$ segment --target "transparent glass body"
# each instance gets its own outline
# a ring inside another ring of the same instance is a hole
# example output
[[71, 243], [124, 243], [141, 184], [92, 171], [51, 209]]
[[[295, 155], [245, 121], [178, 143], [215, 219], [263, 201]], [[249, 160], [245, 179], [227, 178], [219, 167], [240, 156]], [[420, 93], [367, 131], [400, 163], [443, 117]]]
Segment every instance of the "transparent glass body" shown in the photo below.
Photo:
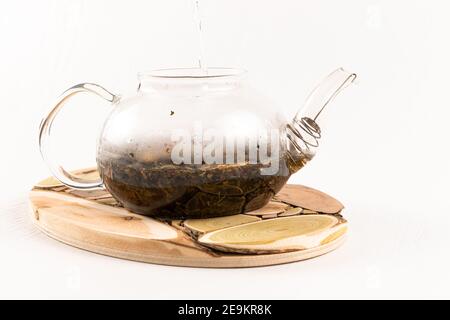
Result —
[[[262, 94], [249, 85], [244, 71], [235, 69], [212, 68], [206, 73], [199, 69], [172, 69], [140, 74], [137, 92], [129, 96], [117, 96], [95, 84], [81, 84], [66, 91], [41, 125], [40, 140], [42, 154], [57, 178], [71, 187], [84, 189], [104, 187], [126, 208], [136, 213], [164, 218], [204, 218], [230, 215], [255, 210], [265, 205], [284, 185], [290, 176], [304, 166], [314, 156], [321, 134], [317, 119], [323, 109], [337, 93], [354, 79], [355, 75], [339, 69], [332, 73], [310, 96], [304, 109], [292, 120], [285, 119], [277, 106]], [[101, 179], [97, 181], [84, 181], [74, 176], [52, 161], [50, 143], [50, 126], [64, 102], [74, 94], [85, 91], [92, 92], [111, 102], [113, 107], [98, 138], [97, 163]]]

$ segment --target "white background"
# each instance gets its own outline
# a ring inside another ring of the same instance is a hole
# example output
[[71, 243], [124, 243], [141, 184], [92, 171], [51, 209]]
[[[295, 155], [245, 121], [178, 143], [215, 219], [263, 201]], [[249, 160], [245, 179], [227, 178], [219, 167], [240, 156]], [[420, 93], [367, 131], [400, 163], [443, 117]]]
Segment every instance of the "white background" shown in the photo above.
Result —
[[[450, 256], [449, 149], [450, 25], [448, 1], [387, 1], [367, 0], [319, 1], [203, 0], [201, 9], [204, 20], [207, 63], [211, 66], [243, 67], [248, 70], [253, 84], [269, 95], [292, 117], [310, 90], [324, 76], [339, 65], [359, 74], [358, 84], [347, 90], [328, 110], [326, 134], [316, 159], [290, 180], [315, 187], [335, 196], [346, 205], [345, 214], [351, 224], [351, 235], [342, 248], [317, 259], [279, 266], [253, 269], [215, 270], [157, 266], [105, 257], [69, 247], [43, 236], [29, 224], [26, 196], [33, 183], [49, 174], [37, 150], [37, 131], [41, 118], [64, 89], [79, 82], [96, 82], [117, 93], [133, 91], [137, 85], [135, 73], [156, 68], [195, 66], [199, 50], [193, 19], [193, 6], [190, 0], [151, 1], [61, 0], [0, 0], [0, 224], [0, 298], [252, 298], [450, 298]], [[94, 98], [77, 103], [62, 114], [58, 132], [66, 142], [61, 151], [68, 166], [94, 165], [96, 131], [109, 108]]]

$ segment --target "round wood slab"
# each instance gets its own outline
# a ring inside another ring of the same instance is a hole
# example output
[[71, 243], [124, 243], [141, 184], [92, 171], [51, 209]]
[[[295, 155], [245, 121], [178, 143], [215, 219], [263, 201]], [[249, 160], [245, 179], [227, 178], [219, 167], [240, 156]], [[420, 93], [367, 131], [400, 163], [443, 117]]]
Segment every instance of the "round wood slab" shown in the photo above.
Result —
[[[122, 207], [107, 191], [100, 189], [87, 191], [68, 188], [51, 177], [37, 184], [30, 193], [30, 200], [35, 225], [52, 238], [70, 245], [93, 252], [120, 258], [150, 263], [180, 266], [222, 268], [266, 266], [303, 260], [315, 257], [334, 250], [344, 241], [347, 230], [347, 222], [341, 215], [343, 206], [339, 201], [315, 189], [298, 185], [287, 185], [266, 207], [244, 214], [219, 218], [164, 221], [132, 213]], [[77, 170], [79, 176], [93, 178], [98, 175], [95, 169]]]

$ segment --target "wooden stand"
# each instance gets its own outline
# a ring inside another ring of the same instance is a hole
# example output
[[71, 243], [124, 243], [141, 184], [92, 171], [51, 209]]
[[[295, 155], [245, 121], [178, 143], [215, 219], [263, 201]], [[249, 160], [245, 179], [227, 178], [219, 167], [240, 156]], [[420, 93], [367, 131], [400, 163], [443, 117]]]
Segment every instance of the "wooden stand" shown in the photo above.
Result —
[[[158, 264], [182, 266], [220, 268], [265, 266], [303, 260], [324, 254], [335, 249], [344, 241], [348, 223], [341, 215], [343, 205], [335, 199], [317, 190], [298, 185], [288, 185], [265, 207], [255, 211], [233, 216], [208, 219], [162, 221], [132, 213], [125, 209], [104, 189], [85, 191], [70, 189], [51, 177], [35, 185], [30, 194], [30, 200], [35, 223], [44, 232], [51, 237], [73, 246], [94, 252], [120, 258]], [[94, 169], [77, 171], [77, 174], [84, 177], [94, 177], [99, 174]]]

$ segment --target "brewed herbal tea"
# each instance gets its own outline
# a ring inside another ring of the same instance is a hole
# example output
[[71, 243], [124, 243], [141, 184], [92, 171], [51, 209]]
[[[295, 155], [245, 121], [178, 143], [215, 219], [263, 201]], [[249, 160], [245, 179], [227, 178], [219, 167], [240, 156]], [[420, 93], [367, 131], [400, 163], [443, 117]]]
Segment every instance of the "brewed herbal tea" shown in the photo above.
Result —
[[156, 162], [150, 163], [139, 162], [131, 158], [116, 159], [97, 159], [101, 176], [109, 192], [127, 208], [134, 212], [166, 218], [205, 218], [237, 214], [258, 209], [268, 203], [271, 198], [283, 187], [293, 170], [298, 170], [304, 163], [296, 163], [294, 169], [291, 162], [281, 159], [279, 173], [272, 175], [262, 175], [260, 170], [263, 165], [246, 163], [238, 164], [228, 164], [176, 165], [169, 162], [160, 163]]

